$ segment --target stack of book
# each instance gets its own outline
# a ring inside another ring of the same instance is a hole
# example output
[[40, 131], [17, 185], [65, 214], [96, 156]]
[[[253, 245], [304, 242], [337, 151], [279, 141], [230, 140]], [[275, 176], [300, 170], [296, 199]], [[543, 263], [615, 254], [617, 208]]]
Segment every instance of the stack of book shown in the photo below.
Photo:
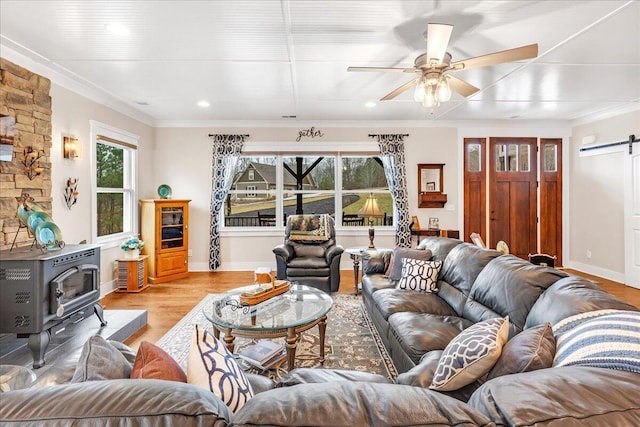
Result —
[[263, 370], [269, 369], [286, 358], [286, 348], [282, 345], [269, 340], [259, 340], [256, 344], [246, 348], [239, 353], [239, 357], [250, 365]]

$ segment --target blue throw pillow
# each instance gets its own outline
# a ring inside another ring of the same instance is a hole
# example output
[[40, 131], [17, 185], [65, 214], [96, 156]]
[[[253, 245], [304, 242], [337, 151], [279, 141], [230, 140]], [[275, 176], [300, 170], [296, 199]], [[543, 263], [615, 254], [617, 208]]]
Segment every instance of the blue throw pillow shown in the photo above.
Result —
[[567, 366], [586, 366], [607, 368], [640, 373], [640, 312], [617, 310], [598, 310], [591, 312], [583, 313], [569, 317], [557, 323], [553, 328], [556, 339], [556, 353], [553, 364], [554, 367]]

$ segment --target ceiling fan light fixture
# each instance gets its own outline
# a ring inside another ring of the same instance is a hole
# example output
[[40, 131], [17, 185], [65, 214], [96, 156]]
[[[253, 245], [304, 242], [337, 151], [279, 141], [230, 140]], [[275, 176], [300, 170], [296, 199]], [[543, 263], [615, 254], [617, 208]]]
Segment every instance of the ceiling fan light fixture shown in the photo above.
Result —
[[414, 100], [419, 103], [420, 103], [424, 102], [426, 94], [426, 87], [424, 79], [421, 79], [417, 85], [416, 83], [416, 87], [414, 93]]
[[446, 76], [443, 75], [437, 87], [437, 98], [439, 102], [445, 102], [450, 100], [451, 96], [451, 92]]

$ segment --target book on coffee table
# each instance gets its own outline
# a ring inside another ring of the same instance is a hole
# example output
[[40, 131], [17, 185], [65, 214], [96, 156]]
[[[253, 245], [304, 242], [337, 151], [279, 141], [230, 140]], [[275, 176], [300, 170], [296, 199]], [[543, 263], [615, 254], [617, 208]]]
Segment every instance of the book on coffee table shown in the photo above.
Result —
[[241, 358], [254, 366], [263, 368], [264, 367], [273, 364], [283, 352], [286, 354], [286, 350], [283, 345], [277, 343], [269, 340], [259, 340], [256, 344], [246, 348], [238, 354]]

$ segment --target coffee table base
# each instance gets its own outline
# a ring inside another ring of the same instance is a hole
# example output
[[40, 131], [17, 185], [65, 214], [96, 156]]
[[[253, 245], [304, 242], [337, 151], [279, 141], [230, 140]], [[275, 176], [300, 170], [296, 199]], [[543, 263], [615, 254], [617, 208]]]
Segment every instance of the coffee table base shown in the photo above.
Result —
[[288, 370], [292, 370], [295, 366], [295, 359], [297, 344], [299, 340], [301, 333], [317, 325], [319, 330], [320, 350], [320, 361], [323, 365], [325, 358], [325, 337], [327, 316], [325, 315], [309, 323], [284, 329], [264, 331], [247, 330], [228, 328], [221, 328], [212, 323], [214, 335], [218, 340], [220, 337], [220, 332], [225, 332], [224, 341], [228, 350], [233, 354], [235, 345], [235, 338], [238, 337], [253, 339], [272, 338], [277, 338], [286, 337], [286, 345], [288, 366]]

